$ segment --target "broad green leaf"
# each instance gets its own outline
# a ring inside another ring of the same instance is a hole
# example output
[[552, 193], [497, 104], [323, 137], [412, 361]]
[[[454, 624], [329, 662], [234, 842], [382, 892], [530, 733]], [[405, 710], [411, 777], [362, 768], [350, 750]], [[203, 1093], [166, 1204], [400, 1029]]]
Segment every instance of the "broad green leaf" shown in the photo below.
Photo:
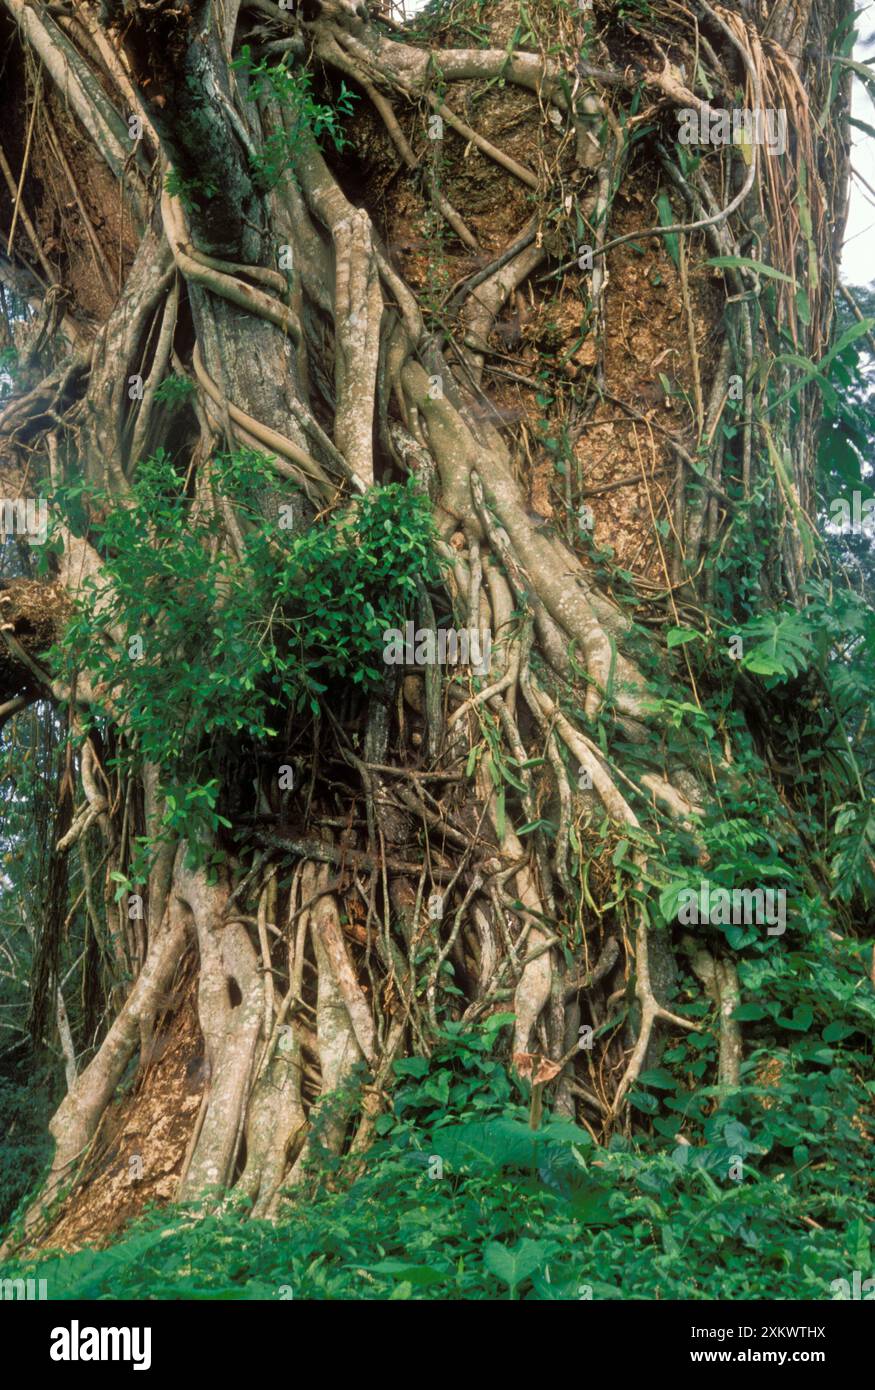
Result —
[[703, 640], [702, 634], [693, 629], [677, 627], [670, 627], [667, 632], [667, 647], [671, 649], [680, 645], [696, 640]]
[[604, 1226], [617, 1224], [621, 1217], [611, 1207], [611, 1189], [603, 1187], [595, 1187], [576, 1192], [570, 1200], [569, 1205], [576, 1219], [587, 1225], [595, 1226], [600, 1225]]
[[388, 1258], [372, 1265], [360, 1266], [373, 1273], [384, 1274], [397, 1278], [417, 1287], [427, 1287], [441, 1282], [448, 1277], [448, 1271], [441, 1271], [429, 1265], [412, 1263], [399, 1259]]
[[515, 1247], [511, 1248], [492, 1241], [486, 1248], [484, 1254], [484, 1262], [487, 1269], [509, 1287], [513, 1291], [524, 1281], [537, 1271], [549, 1256], [550, 1252], [549, 1247], [543, 1243], [525, 1238]]

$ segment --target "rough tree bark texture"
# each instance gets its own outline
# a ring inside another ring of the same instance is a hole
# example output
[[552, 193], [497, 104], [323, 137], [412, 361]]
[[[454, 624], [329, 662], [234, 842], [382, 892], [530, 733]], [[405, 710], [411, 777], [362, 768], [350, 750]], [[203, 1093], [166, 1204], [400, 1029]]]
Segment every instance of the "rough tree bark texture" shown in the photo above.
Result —
[[[661, 1031], [701, 1027], [674, 1005], [675, 955], [634, 892], [614, 906], [600, 823], [633, 838], [631, 887], [649, 875], [664, 824], [709, 816], [715, 778], [690, 737], [684, 757], [661, 755], [665, 716], [650, 705], [652, 673], [675, 671], [679, 700], [699, 700], [690, 669], [666, 650], [664, 630], [710, 608], [717, 555], [742, 508], [755, 507], [772, 531], [763, 596], [799, 600], [807, 559], [816, 399], [805, 395], [804, 428], [789, 438], [789, 410], [757, 411], [770, 369], [794, 384], [799, 368], [775, 364], [775, 334], [815, 361], [827, 345], [846, 194], [845, 85], [830, 90], [829, 37], [848, 14], [847, 1], [636, 6], [529, 4], [535, 28], [513, 50], [516, 8], [486, 3], [487, 47], [465, 47], [450, 14], [426, 42], [348, 0], [313, 0], [282, 10], [267, 0], [52, 5], [3, 0], [5, 65], [15, 110], [3, 133], [5, 292], [30, 307], [24, 384], [0, 415], [3, 491], [10, 499], [85, 479], [125, 508], [143, 459], [166, 447], [221, 549], [238, 554], [245, 524], [211, 482], [211, 454], [245, 445], [271, 459], [273, 505], [303, 496], [298, 525], [318, 526], [379, 484], [413, 475], [431, 498], [455, 625], [492, 633], [489, 674], [451, 668], [389, 672], [382, 696], [358, 701], [332, 691], [295, 737], [308, 754], [309, 794], [280, 814], [261, 790], [247, 812], [237, 790], [261, 775], [250, 756], [223, 767], [219, 806], [237, 806], [218, 873], [191, 867], [187, 844], [162, 842], [142, 889], [142, 920], [115, 904], [110, 874], [127, 872], [134, 835], [155, 832], [166, 812], [166, 770], [154, 765], [107, 766], [108, 739], [126, 740], [125, 688], [108, 691], [85, 667], [67, 684], [39, 657], [93, 584], [112, 613], [105, 561], [83, 518], [55, 507], [50, 579], [16, 580], [3, 592], [3, 716], [41, 698], [63, 707], [76, 745], [73, 820], [59, 853], [89, 857], [90, 907], [120, 966], [113, 1011], [51, 1124], [57, 1148], [49, 1184], [28, 1218], [36, 1239], [68, 1184], [91, 1182], [107, 1108], [130, 1061], [141, 1050], [140, 1091], [149, 1091], [154, 1034], [194, 970], [203, 1077], [165, 1197], [236, 1187], [269, 1216], [318, 1152], [365, 1145], [398, 1054], [427, 1048], [444, 1009], [473, 1024], [500, 1006], [515, 1012], [513, 1052], [548, 1060], [557, 1104], [601, 1136], [628, 1122], [627, 1095]], [[787, 113], [786, 149], [711, 143], [685, 164], [676, 145], [680, 110], [708, 117], [708, 107]], [[302, 103], [252, 76], [255, 61], [310, 69], [319, 99], [336, 103], [342, 81], [357, 98], [342, 152], [315, 138]], [[737, 992], [732, 964], [704, 956], [693, 966], [722, 1026], [719, 1083], [736, 1082], [743, 1041], [729, 1014]], [[623, 605], [593, 557], [591, 527], [631, 575], [639, 606]], [[575, 1051], [579, 1025], [606, 1023], [619, 999], [630, 1009], [596, 1051]], [[654, 751], [651, 772], [629, 771], [599, 732]], [[159, 408], [156, 388], [172, 372], [194, 387], [182, 406]], [[567, 447], [561, 472], [534, 425], [539, 413]], [[264, 150], [283, 148], [288, 166], [277, 180], [264, 176]], [[122, 651], [130, 634], [108, 623], [105, 641]], [[718, 270], [703, 263], [712, 257], [747, 258]], [[284, 756], [268, 749], [272, 786]], [[758, 259], [790, 279], [759, 275]]]

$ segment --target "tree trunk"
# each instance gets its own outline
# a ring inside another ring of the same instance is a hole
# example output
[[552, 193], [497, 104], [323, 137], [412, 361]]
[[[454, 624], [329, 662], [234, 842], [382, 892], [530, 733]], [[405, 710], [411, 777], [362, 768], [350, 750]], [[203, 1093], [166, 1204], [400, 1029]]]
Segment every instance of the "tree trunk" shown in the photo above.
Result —
[[[4, 587], [3, 716], [48, 700], [67, 724], [69, 822], [54, 851], [69, 860], [71, 932], [93, 931], [103, 951], [104, 1024], [97, 1039], [75, 1036], [80, 1068], [52, 1122], [55, 1162], [27, 1221], [30, 1238], [82, 1238], [69, 1188], [89, 1212], [236, 1191], [270, 1217], [324, 1153], [365, 1147], [400, 1055], [429, 1050], [441, 1021], [513, 1011], [513, 1055], [521, 1076], [550, 1075], [547, 1098], [602, 1139], [629, 1122], [629, 1091], [676, 1030], [722, 1029], [718, 1084], [737, 1085], [743, 1049], [734, 965], [691, 946], [658, 903], [684, 852], [698, 875], [711, 862], [704, 832], [724, 800], [773, 773], [764, 696], [733, 658], [750, 613], [801, 604], [814, 550], [813, 460], [819, 396], [804, 368], [828, 348], [847, 185], [847, 85], [826, 63], [829, 37], [852, 11], [842, 2], [673, 8], [529, 5], [533, 31], [520, 43], [516, 11], [486, 3], [487, 46], [474, 47], [448, 14], [405, 27], [345, 1], [78, 5], [72, 10], [4, 0], [4, 46], [17, 113], [3, 135], [4, 302], [18, 350], [16, 388], [0, 417], [4, 495], [51, 497], [48, 558]], [[472, 635], [468, 662], [442, 662], [422, 632]], [[756, 122], [735, 144], [713, 120], [723, 108]], [[389, 613], [419, 634], [390, 661]], [[724, 721], [705, 735], [704, 703], [726, 691]], [[162, 1133], [161, 1163], [143, 1158], [147, 1118]], [[751, 735], [761, 759], [736, 771], [736, 741]], [[763, 562], [751, 570], [751, 537], [764, 538]], [[322, 574], [324, 606], [305, 613]]]

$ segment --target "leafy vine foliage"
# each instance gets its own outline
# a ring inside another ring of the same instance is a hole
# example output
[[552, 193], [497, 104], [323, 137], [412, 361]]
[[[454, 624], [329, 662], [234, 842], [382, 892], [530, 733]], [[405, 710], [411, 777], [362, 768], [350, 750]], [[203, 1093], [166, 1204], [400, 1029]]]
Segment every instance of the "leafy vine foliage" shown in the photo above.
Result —
[[[105, 558], [101, 579], [83, 587], [82, 602], [66, 627], [55, 668], [72, 676], [83, 660], [96, 678], [110, 708], [122, 697], [126, 708], [125, 737], [110, 765], [127, 774], [151, 764], [160, 769], [167, 789], [165, 823], [172, 834], [199, 844], [200, 837], [232, 824], [216, 807], [218, 782], [206, 772], [242, 744], [256, 748], [276, 741], [287, 718], [306, 710], [318, 715], [320, 696], [345, 681], [365, 692], [381, 688], [385, 674], [377, 663], [384, 630], [403, 626], [416, 601], [419, 583], [438, 580], [430, 509], [413, 480], [372, 489], [350, 509], [277, 545], [277, 534], [295, 530], [303, 500], [283, 502], [278, 522], [264, 516], [263, 499], [270, 489], [269, 461], [252, 450], [214, 455], [212, 484], [233, 503], [245, 531], [239, 555], [215, 549], [216, 520], [196, 507], [170, 457], [162, 449], [141, 464], [126, 507], [113, 508], [107, 495], [73, 483], [56, 500], [68, 512], [82, 506], [105, 518], [92, 526], [92, 540]], [[108, 646], [102, 638], [108, 622], [120, 633], [120, 645]]]

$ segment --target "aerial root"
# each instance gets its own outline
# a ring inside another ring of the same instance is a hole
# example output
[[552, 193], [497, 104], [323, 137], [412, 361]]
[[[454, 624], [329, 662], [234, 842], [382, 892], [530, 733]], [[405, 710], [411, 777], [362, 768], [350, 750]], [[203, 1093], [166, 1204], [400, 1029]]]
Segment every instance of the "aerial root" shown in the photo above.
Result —
[[[391, 103], [367, 80], [362, 79], [363, 88], [383, 121], [389, 134], [405, 165], [412, 172], [420, 172], [423, 164], [418, 160], [401, 128]], [[479, 251], [479, 245], [475, 237], [459, 214], [442, 194], [435, 189], [434, 200], [443, 217], [462, 242], [472, 250]]]
[[[227, 400], [204, 368], [197, 343], [193, 352], [193, 363], [196, 379], [211, 402], [228, 415], [238, 434], [253, 447], [280, 455], [280, 459], [273, 459], [273, 466], [277, 472], [301, 484], [307, 479], [316, 484], [325, 500], [333, 499], [337, 489], [319, 463], [292, 441], [252, 417]], [[296, 464], [297, 468], [290, 468], [283, 460]]]
[[[246, 283], [235, 274], [229, 274], [217, 266], [231, 264], [203, 256], [196, 259], [185, 248], [191, 245], [181, 205], [165, 191], [160, 202], [166, 236], [178, 269], [184, 278], [200, 285], [211, 292], [273, 324], [289, 336], [296, 346], [301, 342], [301, 328], [297, 316], [291, 307], [268, 294]], [[258, 268], [246, 268], [246, 273], [257, 273]], [[285, 281], [281, 289], [285, 292]]]
[[636, 996], [640, 1004], [641, 1014], [638, 1026], [638, 1035], [625, 1071], [616, 1089], [611, 1106], [610, 1117], [616, 1120], [626, 1095], [642, 1071], [654, 1027], [657, 1021], [661, 1020], [679, 1027], [702, 1032], [704, 1025], [671, 1012], [659, 1004], [653, 993], [650, 980], [648, 936], [646, 924], [642, 919], [636, 929], [635, 952]]

